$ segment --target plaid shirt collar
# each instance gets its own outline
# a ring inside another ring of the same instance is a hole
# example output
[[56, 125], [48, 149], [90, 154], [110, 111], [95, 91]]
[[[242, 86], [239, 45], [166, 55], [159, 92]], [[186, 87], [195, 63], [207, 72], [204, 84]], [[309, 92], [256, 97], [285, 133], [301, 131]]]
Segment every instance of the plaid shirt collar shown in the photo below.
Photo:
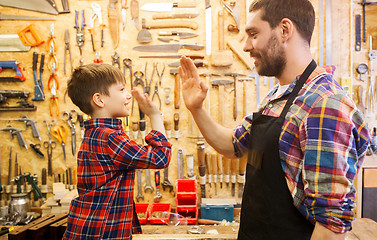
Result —
[[[318, 67], [313, 71], [309, 77], [306, 82], [306, 84], [308, 83], [321, 74], [327, 74], [325, 73], [331, 74], [333, 75], [336, 69], [337, 68], [333, 65], [326, 65], [328, 66]], [[296, 76], [296, 77], [285, 92], [285, 93], [275, 100], [279, 99], [291, 93], [293, 90], [295, 86], [301, 75], [302, 74]], [[269, 92], [266, 97], [266, 100], [270, 100], [273, 96], [277, 90], [279, 85], [275, 85]], [[263, 106], [263, 104], [260, 105]]]
[[114, 118], [94, 118], [96, 119], [91, 119], [84, 122], [84, 126], [86, 130], [93, 128], [104, 127], [113, 129], [118, 130], [122, 130], [122, 120]]

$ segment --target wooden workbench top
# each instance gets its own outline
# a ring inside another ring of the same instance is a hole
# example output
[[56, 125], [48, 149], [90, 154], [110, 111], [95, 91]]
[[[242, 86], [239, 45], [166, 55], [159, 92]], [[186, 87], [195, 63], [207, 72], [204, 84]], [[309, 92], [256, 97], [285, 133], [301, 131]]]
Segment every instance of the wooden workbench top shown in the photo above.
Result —
[[[187, 230], [195, 226], [194, 225], [180, 226], [152, 225], [142, 225], [143, 234], [133, 236], [134, 240], [194, 240], [207, 240], [211, 239], [222, 240], [236, 240], [237, 238], [238, 227], [234, 226], [219, 226], [209, 225], [203, 226], [205, 230], [205, 234], [188, 234]], [[363, 218], [357, 218], [353, 223], [353, 227], [352, 231], [348, 232], [345, 239], [348, 240], [377, 240], [377, 223], [371, 219]], [[208, 234], [208, 230], [215, 230], [219, 233], [216, 235]], [[4, 235], [0, 237], [0, 240], [7, 240], [9, 236]], [[23, 226], [15, 226], [17, 228]]]

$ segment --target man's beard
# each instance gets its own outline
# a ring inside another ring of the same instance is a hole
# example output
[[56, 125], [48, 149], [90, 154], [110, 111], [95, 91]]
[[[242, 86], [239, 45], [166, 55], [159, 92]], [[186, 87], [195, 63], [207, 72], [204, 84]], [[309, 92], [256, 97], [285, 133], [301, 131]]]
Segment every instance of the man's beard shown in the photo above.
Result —
[[275, 34], [273, 34], [269, 39], [267, 44], [265, 48], [260, 51], [260, 53], [255, 52], [251, 52], [249, 56], [258, 58], [258, 66], [255, 67], [259, 75], [264, 76], [273, 76], [279, 78], [282, 74], [286, 66], [286, 54], [283, 49], [279, 44], [278, 40]]

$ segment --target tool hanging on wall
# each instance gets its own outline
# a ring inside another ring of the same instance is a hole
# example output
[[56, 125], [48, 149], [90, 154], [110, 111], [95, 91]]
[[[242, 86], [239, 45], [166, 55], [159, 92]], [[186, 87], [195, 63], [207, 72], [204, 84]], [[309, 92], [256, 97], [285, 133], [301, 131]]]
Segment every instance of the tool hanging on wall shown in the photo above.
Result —
[[46, 45], [46, 50], [49, 54], [49, 58], [46, 64], [47, 64], [48, 69], [52, 71], [52, 65], [54, 65], [54, 70], [57, 70], [58, 68], [58, 63], [56, 55], [56, 45], [54, 33], [54, 26], [55, 25], [51, 24], [50, 29], [50, 37]]
[[212, 166], [212, 175], [215, 192], [215, 195], [217, 195], [217, 179], [218, 169], [217, 162], [217, 158], [216, 154], [211, 154], [210, 157], [211, 162]]
[[0, 21], [14, 20], [21, 21], [23, 20], [28, 21], [54, 21], [57, 19], [53, 18], [44, 18], [31, 16], [19, 15], [12, 15], [2, 14], [0, 11]]
[[196, 18], [200, 14], [196, 12], [187, 12], [185, 13], [161, 13], [152, 15], [152, 19], [156, 20], [163, 19], [184, 19], [188, 18], [189, 19]]
[[[153, 58], [170, 59], [178, 59], [182, 57], [184, 55], [148, 55], [146, 56], [139, 56], [139, 58]], [[204, 56], [202, 55], [185, 55], [187, 57], [193, 59], [204, 59]]]
[[113, 66], [118, 65], [118, 68], [121, 69], [120, 58], [119, 54], [118, 54], [115, 50], [114, 55], [111, 56], [112, 60], [112, 64]]
[[147, 3], [143, 5], [140, 9], [144, 11], [161, 12], [169, 12], [173, 10], [173, 8], [195, 8], [196, 6], [196, 1], [177, 1], [175, 2], [165, 3], [159, 2], [161, 3]]
[[178, 69], [170, 69], [170, 74], [175, 76], [174, 87], [174, 105], [175, 109], [179, 109], [180, 107], [180, 92], [181, 92], [180, 88], [181, 88], [180, 84], [180, 80], [178, 72]]
[[59, 124], [61, 125], [56, 126], [51, 129], [51, 133], [53, 137], [54, 136], [62, 146], [63, 155], [64, 159], [65, 162], [66, 160], [66, 156], [65, 145], [68, 131], [65, 125]]
[[45, 43], [44, 42], [39, 35], [37, 29], [36, 29], [34, 24], [31, 24], [17, 33], [22, 43], [26, 46], [37, 46], [43, 43]]
[[368, 69], [368, 65], [363, 63], [362, 63], [358, 65], [356, 69], [357, 73], [359, 73], [360, 77], [359, 76], [360, 81], [364, 81], [362, 82], [366, 81], [362, 78], [362, 75], [367, 73], [369, 68]]
[[211, 80], [212, 87], [213, 86], [218, 86], [219, 89], [218, 98], [219, 103], [218, 108], [218, 120], [221, 125], [223, 125], [225, 121], [224, 122], [225, 117], [224, 104], [225, 104], [224, 99], [225, 101], [225, 96], [224, 91], [225, 85], [229, 85], [233, 83], [233, 81], [225, 79], [218, 79], [214, 80]]
[[78, 19], [79, 11], [75, 10], [75, 24], [74, 28], [76, 29], [76, 38], [77, 46], [79, 47], [80, 53], [80, 57], [82, 54], [82, 49], [85, 42], [85, 30], [84, 30], [86, 25], [85, 22], [85, 13], [83, 9], [82, 11], [81, 22], [81, 26], [79, 26], [78, 21]]
[[155, 183], [156, 187], [156, 193], [153, 200], [154, 200], [154, 204], [155, 203], [161, 202], [160, 201], [162, 197], [162, 195], [160, 191], [160, 170], [156, 169], [154, 172]]
[[7, 81], [16, 82], [22, 82], [26, 80], [26, 79], [20, 67], [19, 68], [19, 63], [18, 63], [14, 60], [10, 60], [8, 61], [0, 61], [0, 73], [5, 69], [12, 69], [16, 71], [16, 75], [12, 77], [0, 77], [0, 82], [9, 82]]
[[183, 43], [185, 44], [169, 44], [149, 45], [142, 45], [134, 47], [133, 50], [137, 51], [146, 52], [178, 52], [181, 48], [192, 50], [200, 50], [204, 48], [204, 46], [199, 44], [187, 44]]
[[108, 10], [109, 26], [110, 33], [113, 43], [113, 48], [116, 49], [119, 43], [119, 16], [117, 6], [118, 0], [109, 0]]
[[227, 186], [227, 188], [229, 188], [230, 176], [230, 159], [224, 156], [223, 157], [223, 166], [224, 180]]
[[71, 131], [71, 145], [72, 155], [75, 156], [76, 150], [76, 127], [75, 125], [78, 119], [78, 113], [76, 110], [73, 110], [69, 111], [64, 111], [62, 115], [63, 122], [64, 121], [66, 121]]
[[[210, 192], [211, 192], [212, 188], [212, 179], [213, 171], [213, 167], [211, 159], [211, 154], [208, 152], [206, 152], [205, 155], [205, 161], [207, 173], [207, 178], [206, 183], [210, 184], [209, 185]], [[210, 193], [209, 192], [209, 197], [212, 197], [212, 193]]]
[[355, 51], [361, 51], [361, 16], [362, 15], [359, 14], [355, 15]]
[[54, 121], [53, 119], [49, 124], [46, 120], [42, 121], [46, 124], [46, 126], [48, 133], [48, 141], [44, 141], [43, 145], [45, 149], [46, 147], [48, 158], [48, 175], [51, 176], [53, 175], [52, 166], [52, 161], [53, 149], [55, 149], [56, 145], [55, 141], [52, 141], [51, 133], [51, 129], [56, 123], [55, 119]]
[[139, 2], [136, 0], [131, 0], [130, 4], [131, 18], [132, 19], [137, 30], [139, 30]]
[[29, 51], [31, 47], [29, 46], [24, 46], [22, 42], [17, 34], [0, 34], [0, 52], [25, 52]]
[[206, 55], [209, 56], [211, 55], [212, 43], [212, 10], [210, 2], [210, 0], [206, 0], [205, 3], [205, 20], [206, 38]]
[[17, 8], [24, 9], [32, 11], [46, 13], [55, 15], [59, 14], [57, 9], [54, 1], [46, 0], [30, 0], [26, 1], [22, 0], [10, 0], [12, 1], [6, 0], [0, 0], [0, 5], [3, 6]]
[[229, 76], [233, 77], [234, 87], [234, 97], [233, 114], [233, 118], [235, 122], [237, 119], [238, 112], [237, 95], [237, 78], [240, 76], [246, 76], [245, 74], [233, 73], [228, 73], [223, 75], [228, 76]]
[[41, 140], [41, 135], [40, 137], [39, 131], [37, 127], [36, 120], [29, 119], [27, 116], [23, 116], [19, 118], [11, 118], [3, 119], [5, 118], [0, 119], [0, 121], [13, 121], [24, 122], [25, 126], [25, 130], [27, 130], [27, 127], [30, 126], [32, 130], [33, 137], [38, 139]]
[[183, 151], [180, 147], [177, 152], [177, 170], [178, 172], [177, 179], [184, 179], [183, 162]]
[[197, 153], [199, 168], [199, 172], [200, 178], [199, 176], [200, 182], [201, 194], [201, 198], [205, 198], [206, 196], [206, 179], [205, 174], [206, 170], [205, 161], [205, 147], [204, 142], [200, 141], [201, 142], [197, 142]]
[[150, 174], [150, 169], [146, 169], [144, 170], [145, 172], [145, 181], [146, 183], [144, 187], [144, 192], [146, 193], [149, 189], [152, 194], [154, 192], [154, 188], [151, 183]]
[[102, 13], [101, 6], [97, 3], [91, 3], [91, 6], [93, 10], [93, 13], [90, 19], [88, 30], [91, 36], [91, 40], [93, 52], [96, 52], [95, 48], [94, 39], [94, 22], [97, 17], [99, 24], [99, 29], [101, 29], [101, 46], [102, 48], [104, 43], [103, 36], [103, 30], [105, 26], [103, 23], [102, 18]]
[[174, 113], [174, 126], [175, 138], [177, 141], [180, 136], [179, 129], [179, 113]]
[[142, 189], [142, 169], [136, 169], [137, 179], [138, 188], [136, 189], [138, 189], [136, 199], [139, 203], [140, 199], [144, 200], [144, 197]]
[[[32, 103], [27, 102], [28, 97], [29, 99], [30, 92], [25, 91], [11, 90], [0, 90], [0, 111], [36, 111], [37, 107], [32, 104]], [[19, 104], [14, 106], [9, 106], [8, 102], [7, 102], [9, 98], [15, 98], [19, 100], [17, 103]], [[6, 104], [5, 106], [3, 105]]]
[[150, 32], [146, 29], [145, 18], [142, 18], [142, 28], [139, 32], [137, 36], [137, 41], [140, 43], [148, 43], [152, 41], [152, 37]]
[[231, 28], [236, 29], [239, 31], [240, 27], [240, 23], [241, 5], [240, 0], [236, 0], [236, 2], [233, 8], [232, 8], [222, 0], [221, 1], [221, 2], [226, 11], [232, 16], [236, 24], [236, 26], [231, 26]]
[[222, 155], [218, 153], [217, 156], [217, 169], [218, 177], [220, 184], [220, 188], [222, 188], [223, 178], [223, 162]]
[[28, 148], [24, 138], [22, 134], [22, 130], [15, 128], [10, 125], [9, 125], [5, 127], [7, 128], [0, 129], [3, 131], [9, 131], [12, 140], [14, 137], [14, 135], [16, 135], [18, 142], [21, 147], [25, 147], [27, 150]]
[[49, 89], [51, 93], [49, 109], [50, 111], [50, 115], [51, 117], [55, 116], [58, 117], [59, 115], [59, 104], [57, 95], [57, 91], [59, 88], [59, 84], [56, 73], [55, 72], [56, 68], [55, 67], [55, 63], [52, 63], [51, 70], [51, 74], [48, 81], [48, 89]]
[[235, 187], [237, 180], [237, 173], [239, 160], [237, 159], [231, 159], [230, 167], [231, 181], [232, 185], [231, 186], [231, 193], [234, 198], [235, 195]]
[[248, 156], [246, 153], [244, 156], [239, 159], [239, 173], [237, 179], [238, 185], [239, 183], [238, 196], [240, 198], [242, 198], [243, 190], [244, 192], [245, 178], [246, 168], [247, 164]]
[[69, 30], [67, 29], [65, 30], [64, 39], [65, 43], [64, 54], [64, 75], [66, 75], [66, 60], [67, 52], [68, 52], [70, 60], [71, 72], [72, 73], [73, 71], [72, 58], [70, 44], [70, 37]]
[[369, 5], [372, 5], [377, 4], [377, 2], [367, 2], [366, 0], [362, 0], [362, 2], [357, 3], [361, 5], [362, 5], [363, 19], [363, 42], [366, 42], [366, 14], [365, 7]]
[[377, 98], [377, 96], [375, 96], [375, 94], [377, 91], [375, 91], [375, 75], [373, 66], [374, 62], [375, 57], [376, 59], [376, 54], [374, 50], [373, 49], [373, 39], [371, 35], [369, 39], [370, 48], [369, 46], [369, 52], [368, 57], [369, 55], [370, 65], [369, 63], [370, 68], [369, 72], [370, 72], [369, 76], [370, 82], [369, 80], [369, 85], [367, 93], [366, 107], [368, 112], [372, 114], [375, 110], [375, 98]]
[[95, 59], [92, 61], [95, 63], [103, 63], [103, 59], [102, 61], [100, 54], [101, 55], [99, 51], [97, 51], [95, 55]]
[[175, 20], [158, 20], [150, 21], [145, 23], [146, 27], [146, 29], [152, 29], [171, 28], [187, 28], [195, 30], [198, 29], [199, 25], [198, 23], [190, 20], [184, 20], [180, 19], [179, 21]]
[[31, 99], [34, 101], [42, 101], [45, 99], [45, 95], [43, 91], [43, 82], [42, 77], [44, 68], [44, 64], [45, 54], [42, 53], [41, 55], [39, 73], [39, 77], [38, 79], [37, 71], [38, 57], [38, 53], [34, 52], [33, 55], [33, 63], [32, 70], [33, 68], [34, 87], [34, 98]]
[[124, 32], [126, 26], [127, 12], [127, 0], [121, 0], [121, 8], [122, 24], [122, 28]]
[[211, 60], [213, 66], [220, 67], [228, 67], [232, 65], [233, 61], [233, 53], [229, 50], [225, 50], [224, 37], [224, 12], [225, 11], [221, 10], [218, 13], [218, 48], [219, 50], [212, 53]]

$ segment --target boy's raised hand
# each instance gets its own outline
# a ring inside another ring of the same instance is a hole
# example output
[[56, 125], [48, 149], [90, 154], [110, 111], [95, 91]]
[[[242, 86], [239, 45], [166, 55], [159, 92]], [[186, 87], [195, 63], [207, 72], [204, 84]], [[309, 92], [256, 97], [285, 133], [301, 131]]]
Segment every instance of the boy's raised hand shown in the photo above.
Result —
[[160, 116], [160, 112], [157, 106], [154, 104], [146, 93], [142, 93], [140, 89], [136, 88], [133, 88], [131, 92], [133, 96], [136, 100], [142, 112], [148, 116], [149, 117], [156, 115]]
[[185, 104], [187, 108], [191, 111], [202, 108], [203, 102], [206, 96], [208, 90], [208, 86], [200, 79], [197, 68], [194, 64], [191, 59], [184, 56], [182, 56], [180, 60], [181, 65], [179, 68], [179, 73], [182, 83], [182, 93]]

